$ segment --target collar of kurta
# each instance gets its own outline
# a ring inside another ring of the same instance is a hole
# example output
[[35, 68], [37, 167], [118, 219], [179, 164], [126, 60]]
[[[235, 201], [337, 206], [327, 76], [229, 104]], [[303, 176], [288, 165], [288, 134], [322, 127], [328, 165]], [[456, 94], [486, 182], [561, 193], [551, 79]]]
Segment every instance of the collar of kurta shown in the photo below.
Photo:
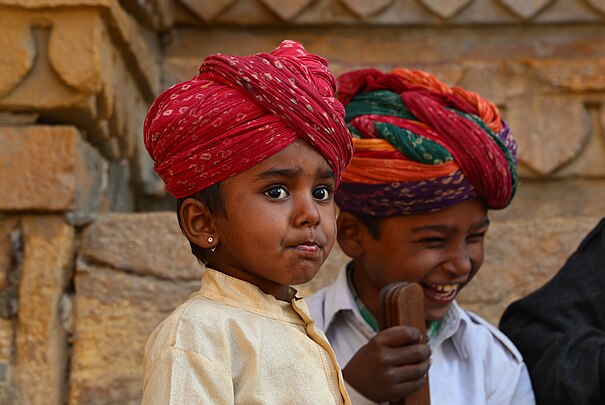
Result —
[[230, 306], [249, 311], [259, 315], [278, 320], [303, 325], [305, 325], [311, 322], [308, 310], [303, 300], [297, 295], [297, 291], [291, 287], [293, 299], [289, 302], [281, 301], [277, 299], [272, 295], [265, 293], [256, 286], [248, 282], [225, 274], [219, 271], [206, 267], [201, 285], [200, 294], [215, 301], [224, 303]]

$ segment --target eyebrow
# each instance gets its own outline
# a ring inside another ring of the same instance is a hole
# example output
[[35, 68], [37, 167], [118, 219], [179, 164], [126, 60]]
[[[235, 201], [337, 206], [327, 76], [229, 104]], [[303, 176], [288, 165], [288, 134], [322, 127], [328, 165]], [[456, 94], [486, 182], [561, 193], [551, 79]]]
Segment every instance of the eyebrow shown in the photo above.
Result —
[[[453, 226], [447, 225], [427, 225], [419, 227], [411, 229], [411, 232], [416, 233], [425, 231], [448, 232], [454, 231], [457, 229]], [[485, 219], [477, 222], [473, 224], [469, 227], [469, 230], [474, 230], [483, 228], [488, 226], [490, 223], [489, 219], [485, 218]]]
[[[261, 173], [257, 176], [259, 180], [275, 178], [282, 177], [287, 177], [291, 178], [301, 174], [302, 168], [288, 168], [286, 169], [271, 169]], [[324, 179], [330, 178], [331, 179], [335, 179], [334, 172], [330, 169], [319, 169], [316, 173], [317, 178]]]

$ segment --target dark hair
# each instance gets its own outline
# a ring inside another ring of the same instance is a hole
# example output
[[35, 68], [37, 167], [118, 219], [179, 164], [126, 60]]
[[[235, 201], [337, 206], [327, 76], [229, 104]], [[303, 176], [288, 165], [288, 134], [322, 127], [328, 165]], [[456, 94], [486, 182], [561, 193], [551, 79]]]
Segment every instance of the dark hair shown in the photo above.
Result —
[[[180, 209], [184, 201], [189, 198], [192, 198], [201, 202], [208, 208], [209, 212], [227, 218], [227, 214], [225, 206], [225, 202], [223, 192], [221, 186], [222, 182], [218, 182], [187, 197], [177, 199], [176, 206], [176, 212], [179, 225], [182, 231], [183, 229], [180, 216]], [[205, 250], [191, 241], [189, 241], [192, 253], [199, 259], [206, 263], [205, 254]]]
[[379, 217], [361, 213], [357, 213], [348, 211], [353, 215], [367, 228], [371, 236], [376, 240], [380, 240], [381, 232], [380, 225], [384, 217]]

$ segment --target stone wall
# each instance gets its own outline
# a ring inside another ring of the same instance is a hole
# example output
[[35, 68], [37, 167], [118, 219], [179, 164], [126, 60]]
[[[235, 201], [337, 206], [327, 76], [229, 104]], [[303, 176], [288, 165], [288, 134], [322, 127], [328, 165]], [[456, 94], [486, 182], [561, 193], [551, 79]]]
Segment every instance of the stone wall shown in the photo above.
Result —
[[[308, 50], [326, 56], [335, 75], [352, 68], [403, 66], [431, 71], [452, 85], [461, 85], [496, 101], [519, 141], [521, 183], [516, 199], [507, 210], [492, 213], [492, 225], [486, 242], [486, 264], [460, 297], [461, 303], [496, 323], [506, 304], [540, 286], [553, 275], [587, 232], [605, 214], [605, 4], [596, 0], [73, 0], [0, 0], [0, 275], [0, 404], [139, 404], [143, 343], [155, 325], [192, 291], [198, 288], [201, 270], [192, 256], [171, 212], [173, 206], [142, 147], [142, 122], [149, 104], [162, 89], [194, 75], [205, 54], [217, 52], [244, 54], [271, 50], [285, 37], [302, 41]], [[346, 257], [336, 249], [316, 279], [300, 288], [305, 295], [333, 280]]]

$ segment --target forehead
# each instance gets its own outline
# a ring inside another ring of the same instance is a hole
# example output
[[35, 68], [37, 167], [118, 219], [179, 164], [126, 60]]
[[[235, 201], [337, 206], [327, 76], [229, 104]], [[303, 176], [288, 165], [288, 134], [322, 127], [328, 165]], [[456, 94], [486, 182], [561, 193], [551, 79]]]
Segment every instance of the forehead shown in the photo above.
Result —
[[282, 183], [297, 180], [307, 180], [311, 183], [321, 180], [328, 182], [333, 181], [334, 175], [329, 165], [323, 156], [310, 145], [304, 141], [299, 139], [282, 150], [240, 173], [228, 179], [223, 182], [223, 190], [225, 198], [230, 199], [246, 192], [259, 191], [255, 188], [266, 186], [271, 182]]
[[405, 231], [412, 232], [423, 228], [434, 227], [444, 227], [464, 231], [474, 226], [481, 226], [486, 224], [487, 218], [487, 210], [484, 203], [477, 199], [473, 199], [459, 203], [441, 210], [432, 213], [412, 215], [395, 216], [384, 219], [381, 223], [381, 230], [388, 232], [395, 232], [400, 233]]
[[328, 171], [332, 173], [329, 164], [321, 154], [309, 144], [303, 140], [298, 139], [282, 150], [270, 156], [243, 172], [231, 178], [236, 179], [237, 177], [250, 179], [251, 178], [265, 176], [272, 174], [287, 173], [294, 173], [306, 176], [311, 175], [322, 175]]

